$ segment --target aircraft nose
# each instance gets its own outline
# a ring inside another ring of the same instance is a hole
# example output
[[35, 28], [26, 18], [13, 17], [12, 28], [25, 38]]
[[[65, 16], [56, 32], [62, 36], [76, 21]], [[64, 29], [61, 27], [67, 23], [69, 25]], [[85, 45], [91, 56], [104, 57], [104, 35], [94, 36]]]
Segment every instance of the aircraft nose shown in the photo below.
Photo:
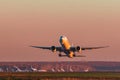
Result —
[[62, 42], [63, 38], [63, 36], [60, 36], [60, 42]]
[[60, 36], [60, 39], [64, 38], [62, 37], [64, 36]]
[[61, 40], [63, 38], [67, 38], [64, 36], [60, 36]]

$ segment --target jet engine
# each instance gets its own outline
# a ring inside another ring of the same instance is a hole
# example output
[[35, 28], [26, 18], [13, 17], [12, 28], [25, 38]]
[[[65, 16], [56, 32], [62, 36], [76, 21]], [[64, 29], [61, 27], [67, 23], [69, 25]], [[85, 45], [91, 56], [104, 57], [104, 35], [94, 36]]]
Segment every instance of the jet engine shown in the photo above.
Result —
[[56, 52], [56, 47], [55, 46], [51, 46], [51, 48], [52, 52]]
[[80, 46], [77, 46], [76, 49], [76, 51], [80, 52], [81, 50]]

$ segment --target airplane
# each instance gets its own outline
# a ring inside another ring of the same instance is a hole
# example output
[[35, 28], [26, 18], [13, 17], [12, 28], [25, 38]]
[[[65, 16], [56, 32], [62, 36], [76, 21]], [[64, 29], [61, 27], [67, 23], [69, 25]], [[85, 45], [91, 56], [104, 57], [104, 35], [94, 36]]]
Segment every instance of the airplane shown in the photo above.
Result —
[[[60, 53], [59, 52], [59, 57], [67, 57], [71, 58], [76, 57], [86, 57], [83, 55], [76, 55], [75, 52], [77, 52], [81, 53], [82, 50], [89, 50], [96, 49], [105, 48], [109, 46], [94, 47], [83, 47], [77, 46], [75, 47], [71, 46], [66, 36], [60, 36], [59, 43], [60, 41], [61, 46], [60, 47], [54, 46], [49, 47], [37, 46], [29, 46], [31, 47], [43, 49], [51, 50], [53, 52], [59, 51]], [[65, 53], [65, 55], [62, 55], [61, 52]]]
[[35, 67], [34, 69], [31, 65], [31, 69], [33, 72], [37, 72], [38, 71]]
[[41, 70], [43, 69], [37, 70], [39, 69], [33, 68], [32, 65], [30, 69], [33, 71], [31, 72], [47, 72], [47, 70]]
[[16, 68], [16, 72], [29, 72], [29, 70], [25, 69], [26, 70], [22, 70], [16, 66], [13, 67]]

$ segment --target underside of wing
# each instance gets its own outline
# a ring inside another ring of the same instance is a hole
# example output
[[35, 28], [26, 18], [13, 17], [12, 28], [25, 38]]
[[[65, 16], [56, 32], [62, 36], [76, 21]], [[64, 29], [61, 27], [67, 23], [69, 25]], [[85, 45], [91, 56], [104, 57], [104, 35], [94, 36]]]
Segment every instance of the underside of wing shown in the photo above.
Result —
[[54, 46], [48, 47], [36, 46], [29, 46], [31, 47], [43, 49], [52, 50], [53, 52], [57, 51], [62, 52], [63, 51], [62, 47], [58, 47]]
[[70, 50], [74, 52], [80, 52], [82, 50], [88, 50], [97, 49], [109, 47], [110, 46], [106, 46], [96, 47], [82, 47], [78, 46], [76, 47], [71, 47]]
[[88, 50], [97, 49], [109, 47], [110, 46], [103, 46], [99, 47], [84, 47], [80, 49], [82, 50]]
[[35, 46], [29, 46], [31, 47], [43, 49], [49, 49], [50, 51], [51, 47], [47, 47]]

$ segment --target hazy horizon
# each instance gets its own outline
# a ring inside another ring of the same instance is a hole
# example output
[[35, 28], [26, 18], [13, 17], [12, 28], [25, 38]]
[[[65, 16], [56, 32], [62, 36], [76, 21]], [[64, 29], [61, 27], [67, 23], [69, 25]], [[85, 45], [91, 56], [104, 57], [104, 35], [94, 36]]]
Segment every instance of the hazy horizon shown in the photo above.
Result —
[[[43, 1], [39, 0], [27, 0], [23, 1], [9, 0], [1, 0], [0, 3], [0, 33], [1, 31], [0, 38], [0, 62], [5, 61], [120, 61], [119, 46], [120, 48], [120, 21], [120, 4], [119, 6], [120, 1], [118, 0], [101, 0], [97, 1], [93, 0], [61, 0], [55, 1], [57, 0], [47, 0]], [[61, 57], [63, 58], [58, 57], [59, 52], [55, 53], [52, 53], [52, 51], [46, 50], [37, 49], [29, 47], [30, 45], [45, 46], [60, 46], [59, 42], [59, 38], [61, 35], [65, 35], [69, 39], [70, 43], [76, 46], [90, 47], [91, 46], [107, 46], [105, 45], [111, 46], [103, 49], [95, 50], [82, 51], [82, 54], [87, 56], [84, 58], [72, 58], [74, 59], [69, 58]]]

